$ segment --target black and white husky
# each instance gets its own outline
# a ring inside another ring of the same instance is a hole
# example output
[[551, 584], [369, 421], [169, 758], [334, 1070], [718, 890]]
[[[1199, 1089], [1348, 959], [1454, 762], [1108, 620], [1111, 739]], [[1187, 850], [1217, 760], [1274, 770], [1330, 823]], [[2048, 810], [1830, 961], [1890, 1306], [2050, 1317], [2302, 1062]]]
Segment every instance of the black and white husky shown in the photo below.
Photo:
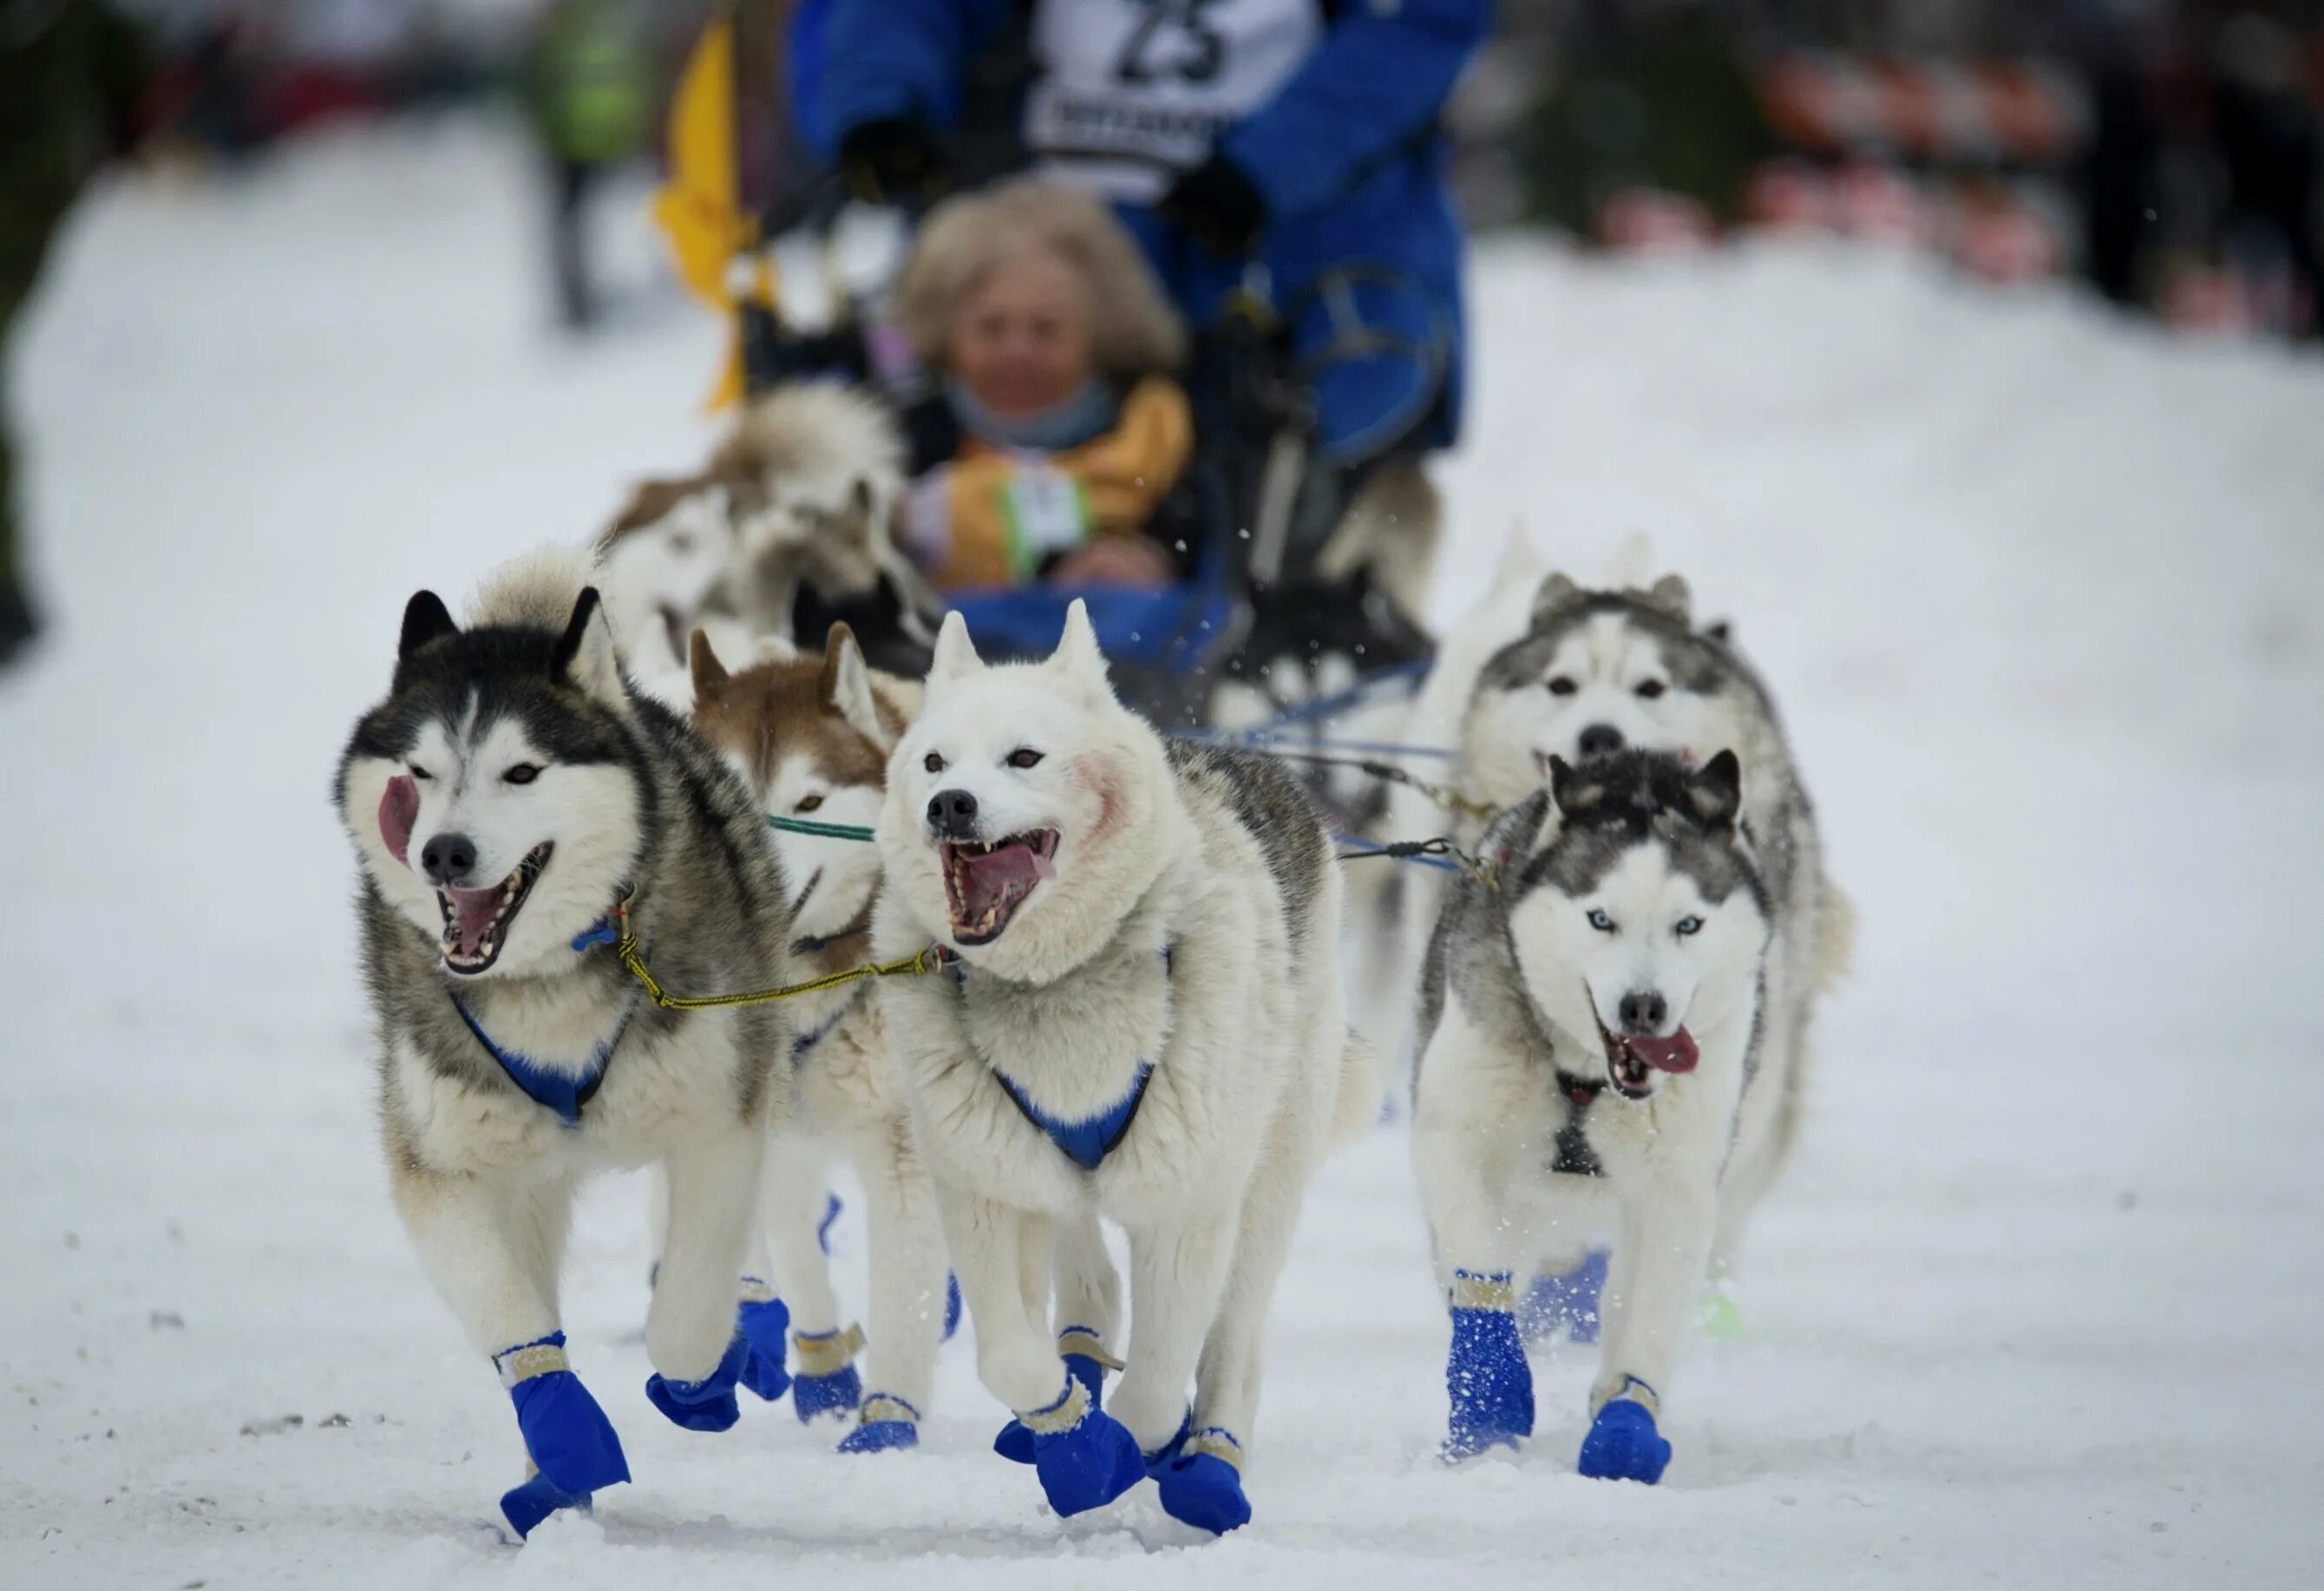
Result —
[[[1074, 603], [1057, 652], [1041, 663], [985, 667], [956, 614], [941, 629], [922, 709], [892, 754], [877, 837], [888, 882], [874, 920], [879, 955], [894, 956], [935, 943], [949, 962], [944, 976], [882, 985], [885, 1035], [909, 1083], [916, 1136], [936, 1181], [946, 1237], [977, 1334], [981, 1379], [1015, 1416], [996, 1447], [1030, 1463], [1060, 1514], [1100, 1507], [1152, 1474], [1172, 1516], [1218, 1531], [1250, 1518], [1240, 1474], [1259, 1399], [1260, 1336], [1306, 1184], [1336, 1132], [1370, 1118], [1379, 1091], [1345, 1029], [1337, 952], [1342, 887], [1326, 830], [1296, 780], [1265, 759], [1168, 743], [1117, 702], [1085, 612]], [[1120, 1296], [1096, 1232], [1100, 1214], [1127, 1230], [1134, 1323], [1118, 1361]], [[1110, 1406], [1101, 1408], [1103, 1369], [1123, 1368]], [[1059, 1330], [1047, 1319], [1056, 1254]]]
[[425, 590], [408, 605], [389, 696], [357, 724], [337, 772], [337, 803], [357, 853], [363, 964], [378, 1027], [381, 1120], [393, 1198], [427, 1272], [510, 1392], [535, 1475], [502, 1502], [518, 1531], [629, 1474], [613, 1428], [567, 1363], [558, 1304], [560, 1259], [576, 1183], [601, 1168], [660, 1163], [669, 1178], [668, 1244], [648, 1321], [649, 1398], [675, 1422], [699, 1430], [731, 1425], [747, 1346], [737, 1330], [740, 1272], [770, 1120], [789, 1099], [788, 1022], [775, 1005], [683, 1013], [649, 1004], [611, 948], [622, 902], [653, 973], [680, 994], [763, 986], [783, 974], [789, 936], [787, 893], [759, 806], [732, 771], [677, 717], [628, 687], [583, 555], [552, 550], [509, 566], [488, 582], [464, 625]]
[[1781, 1085], [1762, 1063], [1768, 950], [1778, 908], [1743, 823], [1743, 778], [1736, 754], [1722, 749], [1697, 768], [1671, 754], [1621, 751], [1572, 766], [1553, 755], [1548, 785], [1489, 824], [1480, 846], [1487, 870], [1456, 883], [1429, 950], [1419, 1015], [1424, 1043], [1415, 1088], [1413, 1149], [1439, 1274], [1452, 1313], [1449, 1455], [1459, 1457], [1532, 1434], [1534, 1392], [1517, 1320], [1517, 1288], [1540, 1253], [1596, 1232], [1609, 1198], [1619, 1221], [1604, 1311], [1603, 1349], [1580, 1468], [1591, 1476], [1658, 1481], [1671, 1451], [1656, 1425], [1677, 1340], [1690, 1320], [1718, 1225], [1740, 1118], [1753, 1098]]
[[[1778, 1174], [1797, 1136], [1814, 1001], [1845, 970], [1854, 920], [1847, 901], [1826, 879], [1818, 821], [1767, 687], [1738, 650], [1725, 624], [1697, 625], [1686, 581], [1677, 577], [1595, 590], [1554, 572], [1538, 580], [1529, 606], [1498, 594], [1456, 634], [1416, 708], [1412, 735], [1441, 739], [1456, 724], [1452, 784], [1480, 809], [1506, 810], [1536, 791], [1552, 756], [1574, 763], [1622, 748], [1668, 752], [1698, 765], [1720, 749], [1734, 750], [1741, 763], [1745, 818], [1772, 907], [1759, 1064], [1770, 1086], [1748, 1098], [1721, 1204], [1711, 1272], [1723, 1281], [1735, 1267], [1748, 1215]], [[1443, 874], [1401, 868], [1403, 944], [1379, 981], [1411, 998], [1444, 894]], [[1409, 791], [1392, 791], [1390, 831], [1406, 836], [1452, 831], [1472, 843], [1481, 822], [1453, 820]], [[1596, 1273], [1578, 1248], [1545, 1255], [1553, 1271]], [[1386, 1017], [1368, 1037], [1385, 1045]]]

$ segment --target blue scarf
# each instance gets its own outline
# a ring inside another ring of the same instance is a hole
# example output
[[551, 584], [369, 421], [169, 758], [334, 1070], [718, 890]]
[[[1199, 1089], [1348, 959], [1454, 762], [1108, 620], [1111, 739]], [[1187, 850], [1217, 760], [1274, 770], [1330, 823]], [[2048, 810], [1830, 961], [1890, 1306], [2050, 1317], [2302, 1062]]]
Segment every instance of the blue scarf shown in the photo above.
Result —
[[946, 380], [945, 395], [963, 430], [981, 440], [998, 447], [1039, 452], [1064, 451], [1091, 442], [1113, 429], [1119, 418], [1120, 398], [1110, 385], [1094, 378], [1085, 382], [1072, 396], [1047, 409], [1028, 416], [1008, 418], [995, 413], [980, 402], [957, 377]]

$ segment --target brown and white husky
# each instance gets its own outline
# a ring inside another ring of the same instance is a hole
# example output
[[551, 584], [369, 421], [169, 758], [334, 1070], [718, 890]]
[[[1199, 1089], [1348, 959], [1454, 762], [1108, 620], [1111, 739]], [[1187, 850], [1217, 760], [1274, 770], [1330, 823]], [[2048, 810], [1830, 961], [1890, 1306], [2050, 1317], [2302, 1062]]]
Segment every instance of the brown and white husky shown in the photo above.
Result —
[[[945, 1324], [948, 1264], [931, 1182], [912, 1141], [904, 1082], [883, 1046], [879, 1002], [868, 979], [790, 1001], [798, 1105], [770, 1146], [758, 1256], [791, 1317], [795, 1405], [802, 1420], [857, 1407], [859, 1424], [841, 1448], [855, 1453], [915, 1445]], [[836, 825], [872, 826], [884, 800], [887, 755], [918, 707], [919, 685], [871, 671], [849, 627], [835, 624], [820, 657], [765, 641], [753, 665], [730, 672], [700, 629], [689, 640], [695, 728], [741, 774], [766, 813]], [[779, 831], [773, 836], [792, 894], [793, 976], [802, 982], [868, 961], [872, 911], [882, 883], [878, 847], [866, 842]], [[854, 1165], [868, 1201], [872, 1281], [866, 1333], [843, 1325], [819, 1237], [826, 1208], [826, 1170], [835, 1152]], [[853, 1361], [862, 1347], [866, 1364], [860, 1377]]]

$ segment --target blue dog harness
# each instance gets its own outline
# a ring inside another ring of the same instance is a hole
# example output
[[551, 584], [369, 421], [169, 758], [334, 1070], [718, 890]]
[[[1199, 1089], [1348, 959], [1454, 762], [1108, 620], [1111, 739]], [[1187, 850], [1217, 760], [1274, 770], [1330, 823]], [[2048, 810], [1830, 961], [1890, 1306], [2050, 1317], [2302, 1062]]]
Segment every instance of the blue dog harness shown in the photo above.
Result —
[[[611, 1035], [598, 1045], [586, 1072], [580, 1078], [543, 1066], [518, 1053], [503, 1048], [487, 1034], [458, 995], [447, 989], [451, 1004], [475, 1039], [519, 1090], [539, 1105], [556, 1113], [566, 1130], [576, 1130], [580, 1125], [582, 1110], [599, 1091], [609, 1061], [635, 1013], [638, 1003], [634, 995]], [[571, 940], [571, 948], [577, 956], [595, 945], [614, 943], [617, 936], [610, 916], [600, 920]]]
[[[1093, 1116], [1076, 1121], [1061, 1120], [1043, 1111], [1029, 1099], [1020, 1085], [988, 1059], [987, 1064], [997, 1082], [1027, 1120], [1053, 1142], [1066, 1157], [1084, 1170], [1093, 1171], [1125, 1138], [1143, 1102], [1154, 1068], [1153, 1060], [1140, 1060], [1130, 1089], [1120, 1100]], [[942, 959], [956, 987], [964, 991], [968, 967], [960, 958], [946, 951]], [[1167, 947], [1160, 952], [1166, 977], [1171, 974], [1172, 951]]]
[[458, 995], [448, 992], [453, 1006], [480, 1044], [500, 1066], [511, 1081], [533, 1102], [555, 1112], [567, 1131], [579, 1128], [582, 1110], [599, 1091], [609, 1061], [636, 1011], [638, 1002], [633, 997], [611, 1035], [599, 1044], [586, 1072], [579, 1077], [543, 1066], [517, 1052], [504, 1049], [488, 1035]]

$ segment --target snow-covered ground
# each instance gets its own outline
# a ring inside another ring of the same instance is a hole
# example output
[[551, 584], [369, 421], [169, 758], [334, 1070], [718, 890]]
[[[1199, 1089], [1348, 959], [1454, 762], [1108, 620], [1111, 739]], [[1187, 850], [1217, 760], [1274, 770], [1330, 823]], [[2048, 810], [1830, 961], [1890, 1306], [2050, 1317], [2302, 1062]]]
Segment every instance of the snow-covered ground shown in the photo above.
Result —
[[[622, 1432], [639, 1481], [516, 1552], [485, 1524], [519, 1461], [507, 1401], [425, 1285], [384, 1197], [329, 771], [350, 717], [384, 686], [401, 604], [421, 583], [456, 592], [506, 551], [593, 529], [625, 478], [693, 453], [716, 332], [667, 303], [576, 349], [542, 331], [527, 166], [512, 143], [458, 125], [429, 134], [347, 135], [224, 189], [115, 188], [77, 219], [15, 360], [40, 572], [58, 624], [35, 666], [0, 683], [1, 998], [0, 1584], [51, 1586], [2315, 1586], [2324, 1555], [2324, 365], [2275, 352], [2167, 341], [2059, 293], [1997, 296], [1859, 253], [1755, 253], [1700, 264], [1595, 265], [1511, 242], [1480, 255], [1472, 442], [1447, 471], [1456, 521], [1440, 617], [1475, 593], [1514, 514], [1546, 550], [1593, 569], [1628, 529], [1647, 529], [1776, 681], [1864, 926], [1858, 975], [1829, 1012], [1806, 1149], [1758, 1227], [1743, 1296], [1748, 1337], [1694, 1351], [1669, 1405], [1678, 1459], [1657, 1491], [1574, 1477], [1586, 1362], [1545, 1366], [1542, 1431], [1523, 1460], [1437, 1468], [1444, 1336], [1400, 1136], [1383, 1130], [1332, 1164], [1314, 1193], [1277, 1310], [1249, 1531], [1196, 1546], [1144, 1495], [1065, 1524], [985, 1444], [1001, 1416], [952, 1346], [926, 1452], [849, 1461], [779, 1407], [715, 1440], [674, 1430], [641, 1398], [645, 1251], [638, 1187], [609, 1184], [586, 1207], [567, 1286], [576, 1358]], [[841, 1232], [859, 1300], [862, 1231]]]

